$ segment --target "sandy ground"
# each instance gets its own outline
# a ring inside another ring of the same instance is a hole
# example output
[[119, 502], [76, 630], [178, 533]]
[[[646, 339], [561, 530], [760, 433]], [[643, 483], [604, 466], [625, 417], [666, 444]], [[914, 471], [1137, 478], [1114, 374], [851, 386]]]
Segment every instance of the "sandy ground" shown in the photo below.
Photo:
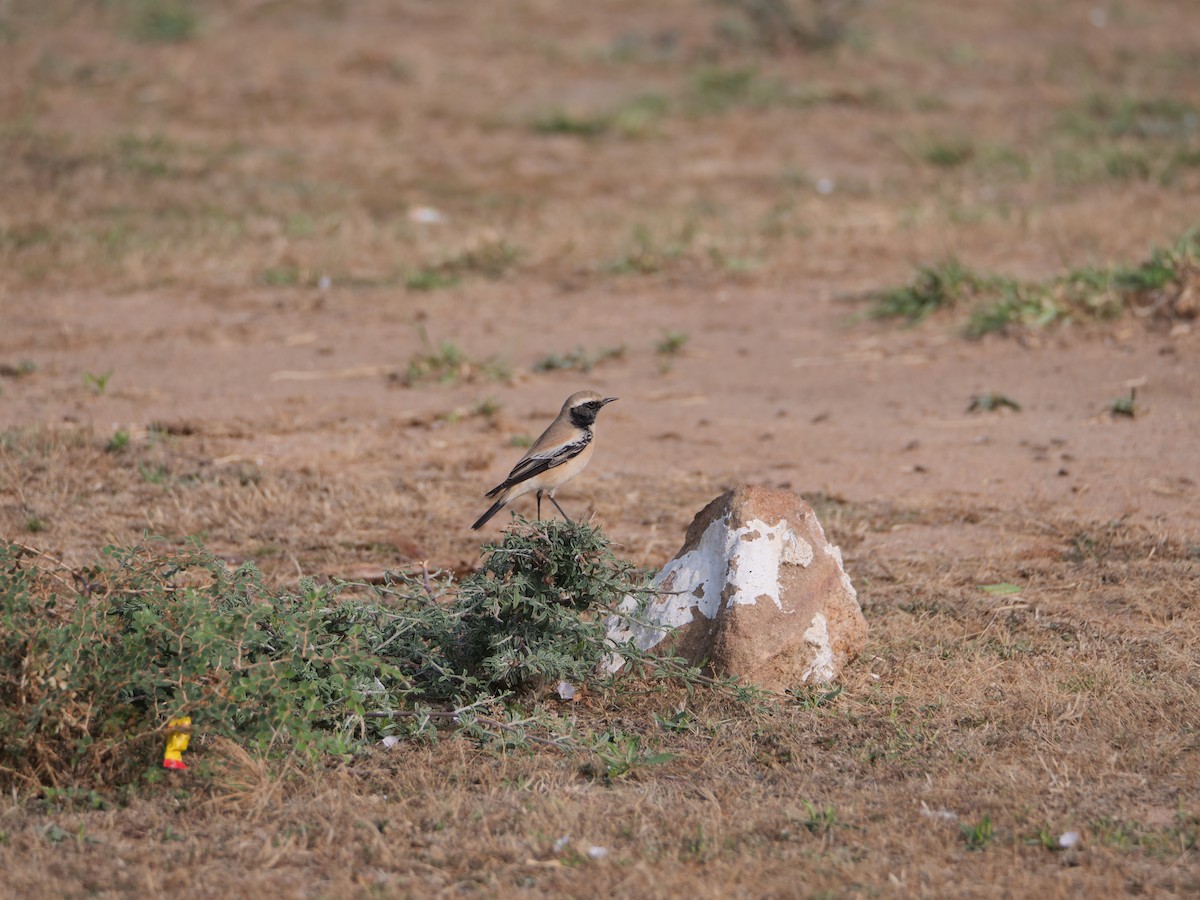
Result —
[[[438, 515], [455, 555], [436, 562], [458, 566], [468, 559], [476, 538], [466, 528], [482, 504], [480, 496], [520, 456], [509, 435], [536, 435], [570, 391], [587, 386], [622, 399], [603, 414], [592, 469], [562, 493], [569, 510], [613, 509], [599, 520], [617, 539], [635, 546], [681, 534], [693, 510], [685, 501], [736, 482], [761, 482], [853, 501], [1023, 511], [1030, 516], [1096, 521], [1123, 519], [1187, 538], [1199, 529], [1195, 397], [1200, 395], [1195, 335], [1167, 337], [1135, 323], [1088, 333], [1055, 334], [1031, 346], [1003, 338], [969, 343], [937, 326], [905, 330], [849, 321], [853, 308], [813, 289], [796, 295], [731, 286], [697, 296], [680, 288], [652, 291], [620, 285], [575, 296], [464, 297], [461, 312], [436, 313], [438, 340], [453, 340], [474, 356], [499, 355], [524, 372], [551, 348], [628, 345], [626, 355], [589, 372], [521, 376], [515, 383], [407, 388], [388, 378], [420, 351], [412, 325], [413, 303], [369, 302], [337, 290], [307, 292], [298, 304], [256, 294], [239, 303], [175, 302], [152, 292], [85, 303], [71, 297], [12, 302], [18, 312], [0, 343], [0, 356], [33, 360], [38, 373], [7, 385], [0, 427], [72, 423], [104, 435], [122, 429], [141, 436], [154, 422], [169, 426], [203, 469], [251, 462], [264, 473], [301, 469], [334, 481], [352, 474], [403, 494], [431, 457], [443, 462], [454, 485]], [[921, 535], [926, 552], [1007, 552], [955, 523]], [[653, 343], [669, 330], [692, 336], [668, 374], [661, 374]], [[967, 412], [972, 396], [998, 391], [1020, 403], [1020, 412]], [[495, 422], [443, 420], [487, 397], [502, 407]], [[1136, 386], [1140, 414], [1133, 419], [1109, 414], [1108, 404]], [[102, 396], [85, 384], [78, 372], [114, 373]], [[67, 548], [78, 560], [89, 550], [83, 533]], [[903, 533], [876, 540], [909, 542]], [[682, 482], [691, 496], [675, 500]]]

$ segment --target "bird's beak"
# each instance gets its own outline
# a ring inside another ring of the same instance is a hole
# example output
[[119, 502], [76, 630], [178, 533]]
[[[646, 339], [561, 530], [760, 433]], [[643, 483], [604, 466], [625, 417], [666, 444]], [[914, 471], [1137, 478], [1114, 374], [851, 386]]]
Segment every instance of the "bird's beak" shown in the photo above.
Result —
[[619, 399], [621, 399], [617, 397], [610, 397], [602, 400], [600, 405], [606, 405]]

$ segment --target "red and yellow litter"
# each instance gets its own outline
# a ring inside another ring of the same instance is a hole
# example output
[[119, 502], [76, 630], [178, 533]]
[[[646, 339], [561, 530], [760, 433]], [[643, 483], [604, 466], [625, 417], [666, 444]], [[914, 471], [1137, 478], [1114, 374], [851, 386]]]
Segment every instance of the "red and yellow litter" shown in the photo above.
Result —
[[170, 719], [167, 726], [167, 737], [165, 751], [162, 766], [167, 769], [178, 770], [186, 770], [187, 766], [182, 759], [182, 754], [188, 747], [192, 729], [191, 728], [192, 721], [189, 716]]

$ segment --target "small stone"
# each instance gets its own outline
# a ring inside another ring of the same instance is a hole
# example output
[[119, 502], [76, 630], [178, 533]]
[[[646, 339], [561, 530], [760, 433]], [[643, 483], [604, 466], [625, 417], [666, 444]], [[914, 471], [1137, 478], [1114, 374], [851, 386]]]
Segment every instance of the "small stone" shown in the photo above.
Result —
[[438, 210], [434, 208], [426, 206], [419, 206], [410, 210], [409, 217], [411, 221], [422, 224], [438, 224], [445, 221], [445, 216]]
[[946, 822], [954, 822], [958, 820], [958, 815], [952, 811], [944, 808], [932, 809], [922, 802], [921, 813], [925, 817], [939, 821]]
[[1076, 847], [1082, 842], [1082, 836], [1080, 832], [1076, 831], [1068, 831], [1059, 836], [1058, 842], [1058, 846], [1063, 849], [1071, 849]]

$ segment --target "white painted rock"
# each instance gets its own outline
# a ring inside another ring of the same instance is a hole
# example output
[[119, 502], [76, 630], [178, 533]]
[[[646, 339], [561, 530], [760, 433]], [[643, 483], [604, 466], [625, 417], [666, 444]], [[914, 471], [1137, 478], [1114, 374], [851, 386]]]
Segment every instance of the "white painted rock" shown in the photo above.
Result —
[[[780, 691], [806, 683], [826, 683], [837, 679], [843, 665], [858, 655], [865, 644], [867, 628], [853, 586], [845, 573], [839, 548], [830, 544], [810, 505], [794, 492], [749, 485], [732, 490], [708, 504], [692, 521], [682, 548], [653, 581], [658, 594], [639, 612], [637, 599], [627, 596], [619, 608], [638, 622], [617, 614], [608, 620], [608, 637], [618, 644], [632, 639], [638, 648], [676, 654], [721, 676], [733, 675], [762, 688]], [[615, 672], [624, 662], [615, 655], [608, 669]]]

